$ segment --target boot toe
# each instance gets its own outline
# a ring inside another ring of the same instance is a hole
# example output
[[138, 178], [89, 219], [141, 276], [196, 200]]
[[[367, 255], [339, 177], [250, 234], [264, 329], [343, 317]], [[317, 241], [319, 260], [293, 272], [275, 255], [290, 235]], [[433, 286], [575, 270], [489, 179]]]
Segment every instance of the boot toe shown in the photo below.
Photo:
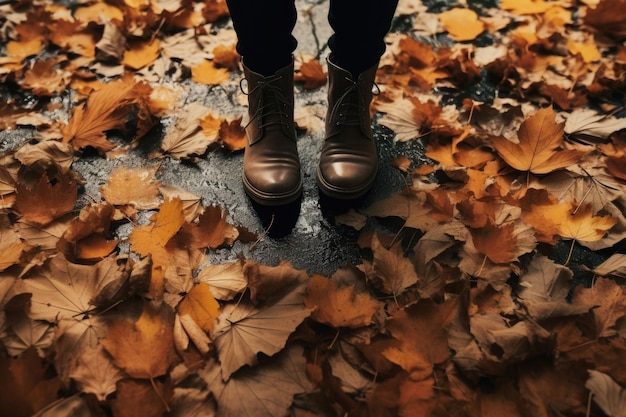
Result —
[[297, 199], [302, 189], [302, 181], [300, 175], [299, 168], [287, 169], [283, 167], [279, 169], [273, 168], [267, 168], [251, 170], [253, 172], [244, 172], [243, 180], [245, 188], [249, 196], [257, 202], [266, 205], [276, 205], [287, 204]]
[[365, 194], [373, 184], [376, 175], [377, 167], [376, 163], [338, 162], [332, 163], [320, 164], [318, 170], [318, 183], [323, 193], [331, 197], [341, 199], [353, 199], [358, 198]]

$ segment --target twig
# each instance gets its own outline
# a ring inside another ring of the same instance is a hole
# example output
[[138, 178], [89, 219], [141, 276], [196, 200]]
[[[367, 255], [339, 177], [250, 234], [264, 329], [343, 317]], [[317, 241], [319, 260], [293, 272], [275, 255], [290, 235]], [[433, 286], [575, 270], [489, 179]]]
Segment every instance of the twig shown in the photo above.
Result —
[[263, 234], [250, 246], [250, 250], [254, 250], [258, 243], [262, 240], [268, 235], [270, 230], [273, 225], [275, 217], [275, 214], [272, 214], [270, 222], [268, 226], [265, 230]]

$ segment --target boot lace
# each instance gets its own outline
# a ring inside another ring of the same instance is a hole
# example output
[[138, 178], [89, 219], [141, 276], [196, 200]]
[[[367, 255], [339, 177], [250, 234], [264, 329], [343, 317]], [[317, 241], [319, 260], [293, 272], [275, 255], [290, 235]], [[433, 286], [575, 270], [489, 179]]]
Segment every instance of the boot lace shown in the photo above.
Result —
[[258, 107], [254, 114], [250, 116], [250, 119], [244, 128], [251, 124], [254, 120], [261, 119], [260, 129], [274, 124], [278, 124], [284, 126], [289, 129], [290, 128], [287, 98], [280, 87], [274, 83], [281, 79], [282, 75], [273, 75], [260, 82], [250, 91], [246, 91], [243, 86], [244, 78], [240, 82], [240, 89], [243, 94], [247, 96], [254, 94], [258, 90], [260, 90], [261, 100], [262, 105]]
[[[361, 122], [361, 114], [368, 110], [364, 106], [366, 99], [362, 90], [359, 86], [357, 82], [345, 76], [345, 80], [349, 82], [350, 86], [346, 88], [344, 92], [337, 100], [331, 111], [330, 118], [332, 120], [337, 120], [336, 125], [349, 126], [360, 126]], [[373, 93], [374, 96], [380, 94], [380, 89], [376, 83], [372, 84], [376, 89]]]

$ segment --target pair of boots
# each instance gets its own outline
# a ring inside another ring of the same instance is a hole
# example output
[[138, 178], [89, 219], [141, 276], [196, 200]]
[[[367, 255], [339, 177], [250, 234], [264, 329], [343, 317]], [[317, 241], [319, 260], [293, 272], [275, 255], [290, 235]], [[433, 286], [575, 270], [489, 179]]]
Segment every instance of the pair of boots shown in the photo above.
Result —
[[[302, 191], [302, 183], [294, 122], [294, 67], [292, 63], [270, 76], [265, 77], [250, 70], [244, 64], [244, 75], [248, 84], [249, 122], [246, 128], [248, 143], [245, 150], [243, 168], [243, 181], [246, 192], [257, 203], [268, 206], [285, 205], [298, 199]], [[351, 73], [328, 61], [329, 88], [328, 93], [328, 111], [326, 121], [326, 138], [322, 149], [317, 171], [317, 182], [322, 193], [334, 199], [351, 200], [363, 196], [373, 185], [377, 170], [377, 154], [372, 130], [369, 110], [377, 65], [365, 70], [355, 81]]]

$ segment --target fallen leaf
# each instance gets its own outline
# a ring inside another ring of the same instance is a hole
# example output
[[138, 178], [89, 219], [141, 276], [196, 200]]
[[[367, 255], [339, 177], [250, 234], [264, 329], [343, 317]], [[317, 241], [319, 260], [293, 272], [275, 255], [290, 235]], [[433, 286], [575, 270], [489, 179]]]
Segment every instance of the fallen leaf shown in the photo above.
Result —
[[137, 70], [147, 66], [154, 62], [160, 56], [160, 42], [157, 37], [149, 42], [140, 42], [132, 43], [125, 52], [122, 60], [122, 64], [130, 68]]
[[574, 291], [572, 297], [572, 304], [577, 305], [591, 309], [590, 324], [589, 328], [595, 337], [610, 337], [615, 335], [617, 322], [626, 316], [626, 306], [624, 294], [624, 290], [610, 278], [598, 278], [590, 289], [579, 285]]
[[[78, 186], [74, 178], [69, 174], [58, 173], [50, 177], [45, 172], [32, 187], [28, 187], [19, 182], [17, 186], [14, 208], [22, 214], [23, 221], [39, 226], [45, 226], [73, 210], [78, 193]], [[40, 204], [41, 201], [46, 201], [46, 204]]]
[[384, 248], [375, 234], [372, 243], [372, 250], [374, 255], [373, 266], [373, 274], [370, 278], [378, 289], [386, 293], [396, 297], [403, 293], [406, 289], [418, 282], [418, 278], [413, 265], [409, 259], [405, 257], [402, 251], [401, 242], [397, 243], [389, 249]]
[[173, 383], [170, 379], [151, 381], [126, 378], [118, 381], [116, 395], [111, 401], [111, 411], [115, 417], [134, 417], [140, 415], [144, 417], [158, 417], [163, 416], [165, 412], [169, 411], [169, 403], [173, 394]]
[[213, 61], [205, 61], [191, 68], [192, 80], [197, 83], [207, 85], [218, 85], [226, 82], [229, 78], [229, 71], [224, 68], [218, 68]]
[[555, 122], [555, 114], [549, 107], [538, 111], [523, 122], [518, 132], [519, 144], [501, 137], [492, 139], [492, 144], [500, 156], [512, 167], [521, 171], [527, 171], [537, 174], [545, 174], [577, 163], [581, 157], [580, 152], [573, 150], [559, 150], [563, 139], [563, 125]]
[[441, 21], [445, 29], [453, 39], [460, 42], [473, 40], [484, 31], [485, 27], [484, 23], [478, 19], [478, 15], [471, 9], [460, 8], [456, 7], [446, 11], [439, 13], [438, 17]]
[[161, 148], [165, 154], [177, 159], [189, 158], [196, 155], [202, 155], [210, 145], [218, 140], [218, 135], [207, 136], [204, 131], [200, 123], [210, 111], [199, 103], [193, 102], [185, 107], [185, 112], [177, 118], [175, 123], [169, 127], [161, 144]]
[[223, 120], [220, 125], [219, 134], [220, 142], [224, 144], [229, 149], [232, 151], [238, 151], [244, 149], [248, 141], [246, 132], [241, 124], [242, 116], [241, 116], [229, 121]]
[[125, 318], [117, 318], [110, 323], [107, 338], [102, 340], [102, 344], [106, 350], [112, 357], [115, 365], [122, 369], [132, 378], [153, 380], [168, 373], [172, 366], [178, 362], [179, 358], [174, 349], [172, 326], [173, 320], [170, 320], [164, 310], [158, 311], [146, 305], [143, 310], [141, 316], [133, 322]]
[[218, 66], [226, 68], [231, 71], [237, 70], [239, 68], [241, 59], [235, 48], [235, 43], [230, 43], [232, 44], [226, 45], [221, 44], [216, 46], [213, 50], [213, 62]]
[[382, 308], [383, 303], [372, 298], [369, 293], [356, 291], [355, 284], [348, 286], [340, 286], [337, 281], [319, 275], [315, 275], [308, 280], [306, 294], [304, 301], [306, 307], [313, 310], [311, 316], [314, 320], [335, 327], [348, 327], [355, 328], [370, 325], [373, 317], [378, 310]]
[[201, 282], [193, 287], [187, 294], [179, 304], [177, 308], [178, 313], [183, 316], [188, 315], [195, 321], [202, 330], [208, 333], [213, 330], [215, 320], [218, 316], [220, 307], [217, 301], [214, 299], [208, 284]]
[[159, 168], [159, 164], [149, 167], [128, 168], [121, 166], [114, 169], [109, 176], [106, 184], [100, 187], [102, 197], [109, 203], [113, 205], [125, 205], [130, 204], [141, 210], [157, 208], [160, 204], [160, 183], [156, 178], [156, 174]]
[[226, 301], [231, 300], [238, 294], [242, 292], [248, 285], [248, 281], [244, 274], [242, 261], [238, 261], [222, 264], [214, 264], [205, 266], [198, 274], [198, 280], [207, 284], [215, 298]]
[[243, 267], [244, 274], [248, 282], [248, 286], [250, 290], [250, 298], [254, 301], [265, 301], [273, 298], [278, 295], [283, 294], [284, 290], [290, 288], [294, 285], [304, 282], [307, 278], [306, 271], [295, 269], [290, 262], [282, 261], [276, 266], [263, 265], [253, 261], [247, 260]]
[[288, 337], [303, 320], [311, 314], [311, 310], [303, 304], [305, 285], [301, 284], [259, 306], [243, 301], [237, 304], [227, 304], [222, 310], [211, 335], [217, 350], [220, 361], [223, 380], [228, 380], [234, 372], [245, 365], [254, 365], [259, 362], [257, 354], [262, 353], [268, 356], [272, 356], [284, 348]]
[[40, 163], [48, 164], [53, 163], [68, 170], [74, 161], [74, 153], [72, 147], [67, 144], [53, 140], [48, 141], [40, 141], [35, 144], [27, 143], [20, 147], [14, 155], [23, 165], [32, 165]]
[[594, 397], [594, 402], [610, 417], [626, 417], [626, 390], [618, 385], [611, 377], [604, 373], [593, 370], [589, 370], [589, 379], [585, 382], [585, 387], [590, 390]]
[[304, 89], [312, 90], [320, 87], [326, 84], [327, 80], [327, 76], [320, 63], [317, 59], [310, 59], [300, 65], [299, 71], [295, 75], [294, 79], [298, 82], [302, 82]]
[[105, 353], [103, 348], [100, 346], [95, 349], [87, 349], [83, 351], [77, 359], [77, 367], [70, 373], [70, 377], [77, 383], [78, 388], [81, 392], [94, 394], [99, 401], [105, 401], [109, 395], [116, 391], [116, 383], [124, 377], [122, 371], [113, 365], [109, 356]]

